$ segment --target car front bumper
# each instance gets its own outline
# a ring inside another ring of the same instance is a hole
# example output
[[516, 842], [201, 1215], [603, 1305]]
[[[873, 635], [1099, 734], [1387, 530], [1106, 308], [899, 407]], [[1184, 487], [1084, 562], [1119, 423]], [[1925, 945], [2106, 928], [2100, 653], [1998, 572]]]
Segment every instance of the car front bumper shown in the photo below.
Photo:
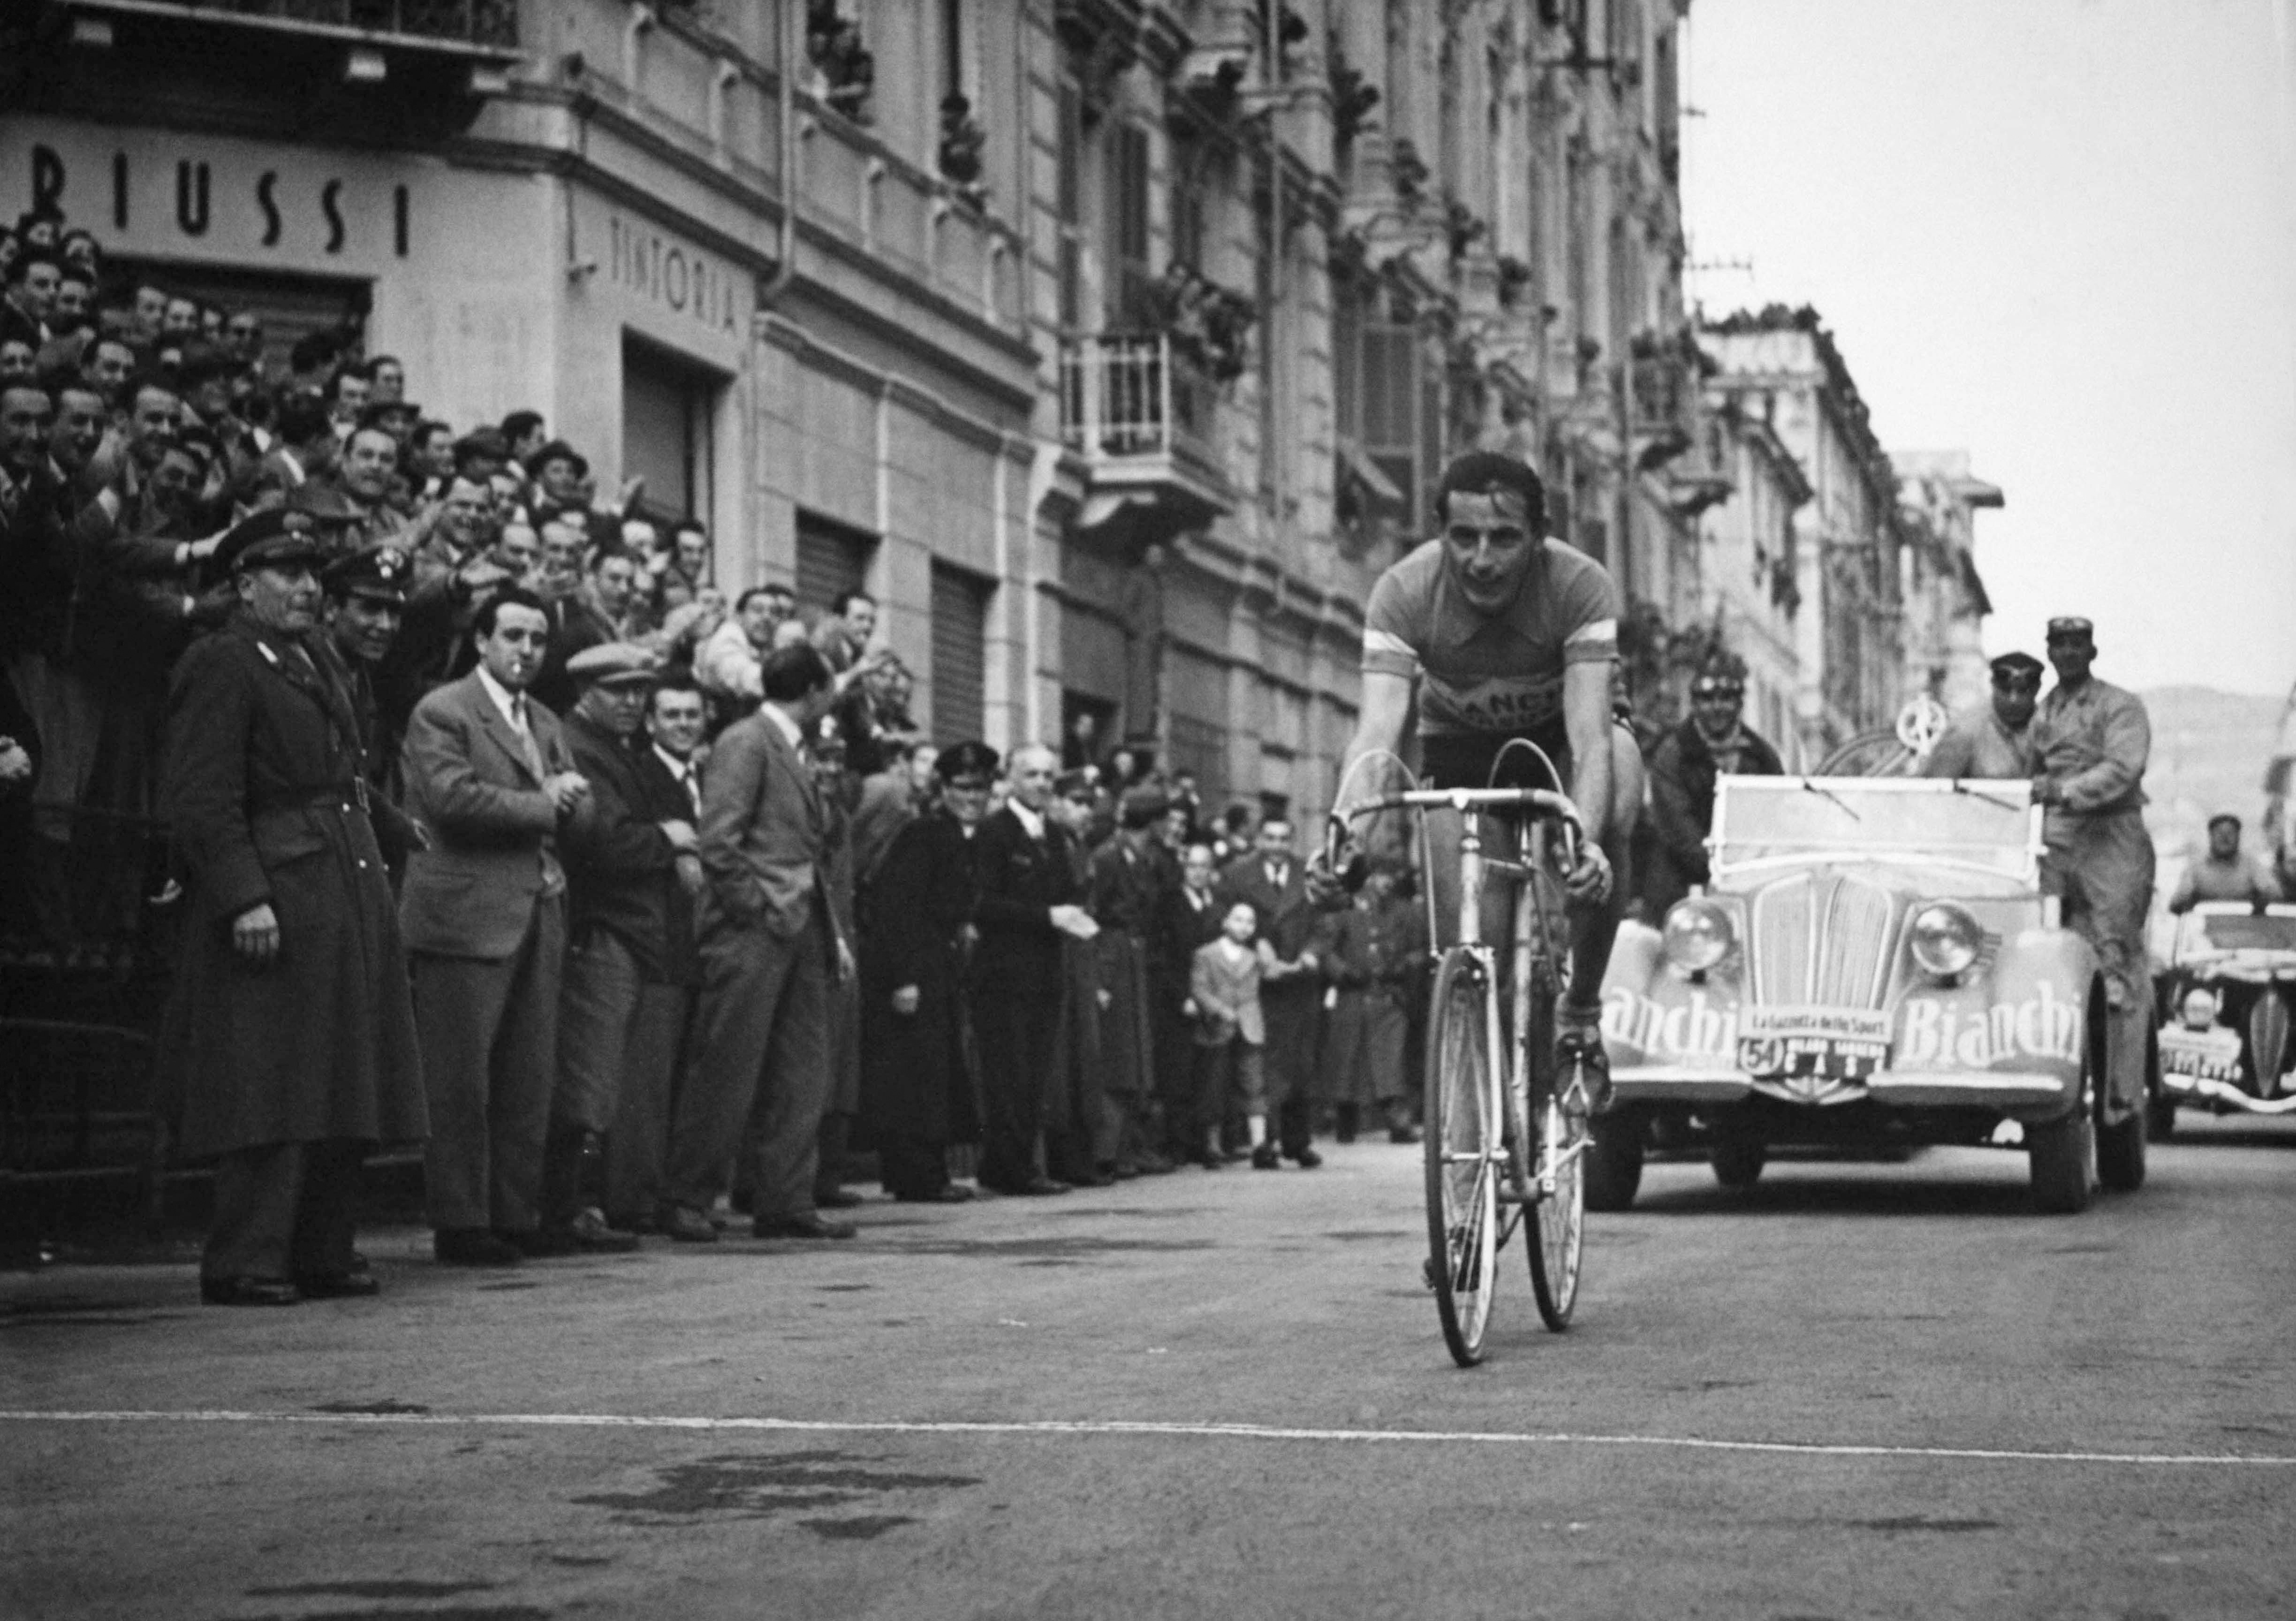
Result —
[[1618, 1105], [1725, 1106], [1759, 1095], [1792, 1105], [1822, 1107], [1858, 1101], [1907, 1107], [1975, 1107], [2044, 1114], [2066, 1107], [2076, 1095], [2077, 1080], [2045, 1072], [1896, 1070], [1878, 1073], [1860, 1082], [1795, 1082], [1754, 1078], [1731, 1069], [1708, 1066], [1658, 1066], [1612, 1069], [1613, 1095]]
[[2219, 1106], [2242, 1112], [2261, 1115], [2280, 1115], [2296, 1113], [2296, 1093], [2272, 1098], [2259, 1098], [2232, 1083], [2218, 1080], [2164, 1073], [2160, 1076], [2162, 1094], [2177, 1101], [2202, 1107]]

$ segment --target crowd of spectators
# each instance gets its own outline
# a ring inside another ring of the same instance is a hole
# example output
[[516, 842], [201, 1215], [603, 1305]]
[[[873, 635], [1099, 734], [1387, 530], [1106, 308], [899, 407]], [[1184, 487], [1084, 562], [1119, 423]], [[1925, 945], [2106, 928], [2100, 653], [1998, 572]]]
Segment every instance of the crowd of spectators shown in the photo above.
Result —
[[[338, 328], [275, 344], [258, 317], [105, 266], [94, 237], [55, 217], [26, 217], [0, 243], [0, 931], [62, 966], [115, 949], [160, 906], [182, 904], [202, 975], [290, 959], [299, 926], [286, 899], [215, 912], [217, 819], [263, 821], [261, 704], [231, 707], [264, 662], [354, 725], [357, 793], [398, 915], [381, 944], [410, 985], [439, 1259], [486, 1265], [574, 1248], [629, 1248], [643, 1230], [709, 1242], [744, 1202], [760, 1236], [840, 1238], [854, 1156], [872, 1152], [893, 1197], [955, 1202], [980, 1189], [1032, 1197], [1193, 1164], [1315, 1164], [1314, 1129], [1367, 1122], [1408, 1140], [1406, 1030], [1427, 949], [1416, 910], [1384, 877], [1338, 910], [1310, 901], [1289, 822], [1234, 806], [1211, 824], [1186, 773], [1164, 777], [1140, 749], [1070, 763], [1048, 748], [931, 747], [911, 723], [912, 675], [879, 638], [877, 605], [860, 591], [810, 609], [778, 583], [721, 591], [706, 528], [649, 508], [640, 484], [600, 491], [586, 457], [529, 409], [492, 423], [448, 422], [410, 398], [406, 367]], [[209, 1268], [210, 1299], [291, 1298], [246, 1227]], [[303, 1294], [365, 1287], [343, 1266], [296, 1263]], [[339, 798], [321, 748], [294, 804]], [[483, 758], [483, 733], [498, 716], [516, 745]], [[225, 1158], [263, 1146], [189, 1131]]]

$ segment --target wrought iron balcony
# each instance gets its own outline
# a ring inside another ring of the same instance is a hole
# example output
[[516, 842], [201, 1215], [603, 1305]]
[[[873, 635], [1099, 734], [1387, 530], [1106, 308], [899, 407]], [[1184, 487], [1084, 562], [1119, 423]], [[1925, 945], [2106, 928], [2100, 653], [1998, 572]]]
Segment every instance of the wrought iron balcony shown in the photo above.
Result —
[[282, 33], [326, 37], [344, 41], [425, 47], [462, 47], [488, 57], [512, 53], [518, 50], [517, 0], [78, 0], [71, 9], [80, 12], [242, 26]]
[[1085, 525], [1090, 527], [1128, 507], [1157, 509], [1155, 525], [1177, 532], [1232, 508], [1234, 502], [1212, 442], [1218, 389], [1161, 333], [1105, 333], [1066, 341], [1060, 356], [1063, 442], [1087, 464], [1091, 484]]

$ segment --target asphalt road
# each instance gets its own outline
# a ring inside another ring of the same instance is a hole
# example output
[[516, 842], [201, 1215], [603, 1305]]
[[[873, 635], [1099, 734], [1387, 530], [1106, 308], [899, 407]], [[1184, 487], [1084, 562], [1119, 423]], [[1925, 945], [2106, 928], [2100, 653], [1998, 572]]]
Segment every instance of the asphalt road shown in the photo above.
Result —
[[2152, 1185], [2073, 1219], [2028, 1215], [2020, 1156], [1938, 1150], [1906, 1164], [1775, 1163], [1749, 1196], [1725, 1196], [1698, 1164], [1654, 1164], [1634, 1213], [1594, 1218], [1578, 1327], [1546, 1335], [1513, 1252], [1486, 1367], [1454, 1370], [1418, 1278], [1423, 1237], [1416, 1153], [1380, 1144], [1338, 1150], [1318, 1173], [1188, 1172], [1101, 1192], [945, 1210], [872, 1204], [859, 1241], [825, 1248], [737, 1242], [472, 1275], [431, 1266], [414, 1229], [368, 1235], [386, 1297], [258, 1312], [201, 1308], [187, 1266], [68, 1267], [0, 1282], [0, 1612], [12, 1617], [2211, 1617], [2288, 1614], [2296, 1485], [2296, 1127], [2199, 1123], [2155, 1155]]

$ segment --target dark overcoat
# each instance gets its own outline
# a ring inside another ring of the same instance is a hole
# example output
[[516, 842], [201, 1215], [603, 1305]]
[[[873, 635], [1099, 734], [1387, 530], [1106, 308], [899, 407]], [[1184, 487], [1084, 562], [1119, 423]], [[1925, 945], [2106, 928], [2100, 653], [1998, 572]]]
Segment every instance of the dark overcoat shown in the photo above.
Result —
[[[406, 960], [382, 858], [366, 808], [357, 720], [348, 695], [298, 640], [238, 621], [190, 647], [176, 668], [169, 696], [163, 797], [187, 876], [186, 921], [179, 974], [162, 1035], [161, 1097], [177, 1116], [180, 1152], [196, 1158], [275, 1143], [336, 1140], [404, 1143], [428, 1131]], [[278, 917], [280, 952], [268, 967], [250, 966], [232, 947], [233, 921], [265, 902]]]
[[[955, 819], [937, 809], [902, 827], [886, 852], [867, 892], [861, 956], [861, 1113], [872, 1131], [947, 1143], [975, 1140], [979, 1131], [973, 1083], [964, 1055], [961, 932], [972, 922], [978, 894], [970, 842]], [[919, 1005], [914, 1016], [893, 1013], [891, 994], [907, 984], [919, 990]]]
[[[1710, 834], [1719, 773], [1715, 755], [1693, 720], [1685, 720], [1664, 734], [1652, 752], [1648, 766], [1652, 818], [1656, 835], [1651, 869], [1643, 888], [1650, 920], [1657, 925], [1693, 885], [1708, 882], [1710, 860], [1704, 841]], [[1737, 775], [1781, 775], [1784, 768], [1774, 748], [1750, 729], [1741, 728], [1743, 740], [1736, 767]]]

